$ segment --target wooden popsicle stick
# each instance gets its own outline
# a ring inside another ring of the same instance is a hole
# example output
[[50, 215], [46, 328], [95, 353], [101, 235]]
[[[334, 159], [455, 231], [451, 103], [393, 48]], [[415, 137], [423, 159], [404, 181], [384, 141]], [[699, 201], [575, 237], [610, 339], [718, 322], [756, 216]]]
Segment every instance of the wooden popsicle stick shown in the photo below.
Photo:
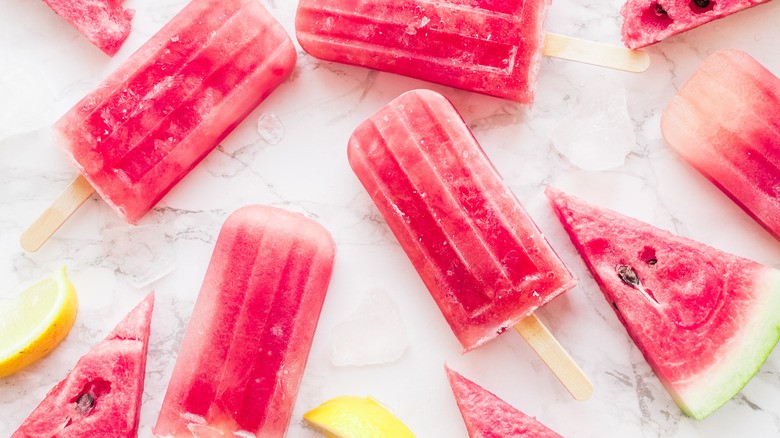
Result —
[[514, 325], [515, 330], [524, 338], [550, 369], [553, 373], [575, 399], [581, 401], [589, 399], [593, 392], [593, 386], [588, 378], [542, 322], [533, 313]]
[[631, 72], [643, 72], [650, 66], [650, 56], [645, 52], [628, 48], [565, 36], [548, 32], [546, 34], [543, 54], [547, 56]]
[[80, 174], [52, 203], [21, 236], [20, 241], [22, 247], [27, 251], [33, 252], [38, 250], [66, 221], [95, 191], [88, 181]]

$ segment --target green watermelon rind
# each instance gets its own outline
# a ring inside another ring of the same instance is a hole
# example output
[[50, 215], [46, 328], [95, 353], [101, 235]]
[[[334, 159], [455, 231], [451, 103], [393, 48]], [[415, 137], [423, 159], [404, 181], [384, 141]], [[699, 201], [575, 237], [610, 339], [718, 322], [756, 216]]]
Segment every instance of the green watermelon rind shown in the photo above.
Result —
[[666, 381], [661, 380], [679, 407], [688, 415], [700, 421], [719, 408], [741, 391], [758, 371], [780, 339], [780, 271], [766, 266], [760, 278], [756, 278], [754, 292], [761, 292], [753, 306], [753, 315], [747, 316], [746, 320], [752, 322], [741, 330], [739, 338], [735, 338], [730, 342], [734, 347], [731, 354], [699, 375], [699, 385], [692, 384], [686, 389], [685, 394], [679, 394], [670, 387]]

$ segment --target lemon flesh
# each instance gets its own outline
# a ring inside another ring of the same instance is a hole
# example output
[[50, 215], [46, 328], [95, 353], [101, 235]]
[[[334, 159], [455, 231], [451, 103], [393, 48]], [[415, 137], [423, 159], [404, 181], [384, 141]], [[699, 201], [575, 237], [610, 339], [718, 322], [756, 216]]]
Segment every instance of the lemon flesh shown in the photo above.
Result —
[[10, 375], [28, 366], [53, 350], [66, 336], [74, 324], [77, 312], [78, 302], [75, 290], [67, 278], [64, 266], [51, 277], [32, 286], [14, 298], [0, 303], [0, 378]]
[[328, 401], [303, 415], [307, 422], [330, 438], [414, 438], [415, 436], [407, 426], [380, 404], [372, 398], [364, 398], [353, 396], [341, 396]]

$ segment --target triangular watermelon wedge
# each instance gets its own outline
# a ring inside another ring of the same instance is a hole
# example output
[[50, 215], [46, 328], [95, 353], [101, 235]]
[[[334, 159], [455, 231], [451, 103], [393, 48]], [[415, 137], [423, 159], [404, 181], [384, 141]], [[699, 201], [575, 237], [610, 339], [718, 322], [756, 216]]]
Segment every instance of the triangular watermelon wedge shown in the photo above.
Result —
[[10, 438], [70, 438], [82, 437], [103, 438], [136, 437], [137, 433], [144, 382], [146, 361], [154, 296], [152, 292], [132, 311], [124, 318], [108, 336], [80, 359], [70, 373], [48, 393], [46, 397]]
[[622, 29], [622, 39], [626, 46], [633, 49], [637, 49], [653, 44], [673, 35], [689, 30], [714, 20], [769, 1], [770, 0], [627, 0], [620, 11], [624, 18]]
[[680, 408], [695, 419], [703, 419], [737, 394], [758, 370], [780, 338], [780, 271], [654, 227], [646, 223], [588, 203], [548, 186], [546, 193], [559, 219], [628, 333]]
[[121, 4], [123, 0], [44, 0], [47, 5], [79, 31], [90, 41], [108, 55], [113, 57], [129, 35], [131, 28], [131, 20], [136, 12], [130, 9], [124, 10]]
[[467, 428], [470, 438], [562, 438], [561, 436], [545, 426], [534, 418], [527, 415], [513, 407], [492, 393], [454, 371], [445, 365], [445, 369], [459, 408]]

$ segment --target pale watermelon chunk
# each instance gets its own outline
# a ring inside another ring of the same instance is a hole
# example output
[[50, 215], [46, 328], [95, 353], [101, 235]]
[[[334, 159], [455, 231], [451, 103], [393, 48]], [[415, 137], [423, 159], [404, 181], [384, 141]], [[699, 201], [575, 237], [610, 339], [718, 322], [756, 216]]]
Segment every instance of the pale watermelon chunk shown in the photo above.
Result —
[[124, 437], [135, 437], [137, 433], [144, 382], [146, 361], [154, 296], [153, 291], [132, 311], [122, 320], [108, 336], [80, 359], [70, 373], [48, 393], [45, 398], [10, 438], [41, 438]]
[[627, 0], [620, 12], [624, 18], [622, 29], [622, 40], [628, 48], [636, 49], [653, 44], [673, 35], [683, 32], [711, 21], [765, 2], [770, 0]]
[[91, 41], [97, 47], [110, 56], [116, 53], [129, 35], [131, 28], [130, 22], [134, 15], [135, 11], [130, 9], [126, 10], [121, 7], [122, 0], [44, 0], [56, 13], [64, 18]]
[[525, 414], [490, 392], [456, 372], [445, 366], [446, 372], [458, 406], [465, 422], [470, 438], [562, 438], [560, 435], [545, 426], [534, 418]]
[[739, 50], [729, 49], [716, 52], [708, 57], [668, 104], [661, 118], [661, 129], [666, 142], [694, 167], [712, 182], [778, 239], [780, 239], [780, 148], [780, 119], [777, 112], [780, 107], [780, 79], [747, 54]]
[[680, 408], [695, 419], [703, 419], [737, 394], [758, 370], [780, 338], [780, 271], [662, 230], [643, 222], [591, 204], [548, 187], [546, 193], [558, 217], [626, 330]]

